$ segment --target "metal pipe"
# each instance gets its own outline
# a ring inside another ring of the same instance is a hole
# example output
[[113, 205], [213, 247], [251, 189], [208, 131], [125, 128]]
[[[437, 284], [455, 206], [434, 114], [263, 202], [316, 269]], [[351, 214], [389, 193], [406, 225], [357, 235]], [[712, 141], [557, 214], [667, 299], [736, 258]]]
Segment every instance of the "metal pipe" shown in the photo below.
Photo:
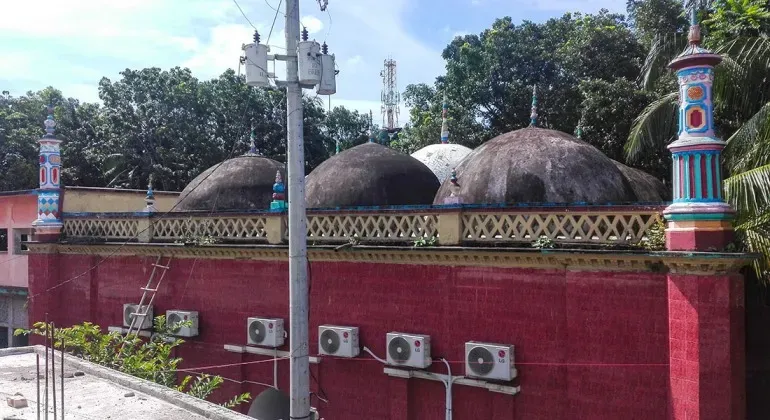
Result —
[[448, 420], [452, 420], [452, 385], [454, 378], [452, 377], [451, 368], [448, 362], [445, 358], [439, 359], [446, 365], [447, 371], [447, 377], [445, 383], [446, 390], [445, 403], [446, 410], [445, 419]]
[[299, 0], [286, 0], [285, 24], [286, 44], [288, 59], [286, 63], [287, 115], [287, 154], [288, 186], [289, 262], [290, 322], [290, 418], [295, 419], [305, 419], [310, 417], [310, 388], [309, 347], [308, 343], [309, 331], [307, 261], [307, 252], [305, 195], [302, 91], [299, 83], [297, 50], [300, 28]]
[[44, 338], [45, 348], [45, 408], [45, 420], [48, 420], [48, 370], [49, 359], [48, 348], [48, 338], [50, 326], [48, 322], [48, 315], [46, 312], [45, 321], [46, 326], [44, 332], [45, 340]]
[[36, 419], [40, 420], [40, 372], [39, 353], [36, 353], [36, 388], [37, 396], [36, 400], [37, 404]]
[[53, 409], [53, 419], [56, 420], [57, 412], [57, 405], [56, 386], [55, 363], [55, 324], [51, 322], [51, 327], [50, 331], [51, 337], [51, 365], [52, 387]]
[[61, 385], [60, 389], [61, 395], [61, 420], [64, 420], [64, 357], [65, 349], [64, 336], [60, 334], [61, 346]]
[[273, 368], [274, 372], [274, 377], [273, 386], [277, 391], [278, 387], [278, 352], [277, 347], [274, 351], [273, 364], [274, 364]]

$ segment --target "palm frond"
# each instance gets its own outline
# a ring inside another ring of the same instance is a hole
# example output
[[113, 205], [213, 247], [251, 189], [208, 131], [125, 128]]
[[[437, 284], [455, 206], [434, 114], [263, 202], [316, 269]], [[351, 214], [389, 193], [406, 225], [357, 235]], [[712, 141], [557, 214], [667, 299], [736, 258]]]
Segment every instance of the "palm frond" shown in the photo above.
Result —
[[724, 183], [725, 189], [725, 198], [739, 213], [739, 220], [748, 221], [757, 216], [766, 213], [770, 207], [770, 163], [747, 171], [736, 174], [726, 179]]
[[736, 226], [735, 228], [743, 243], [747, 252], [758, 254], [761, 256], [753, 262], [752, 266], [758, 278], [768, 281], [768, 271], [770, 268], [770, 214], [767, 214], [760, 218], [764, 222], [760, 223], [755, 222], [749, 225], [744, 224]]
[[677, 135], [678, 117], [677, 91], [666, 95], [648, 105], [635, 120], [627, 141], [624, 147], [628, 161], [635, 161], [645, 149], [651, 148], [656, 150], [671, 141]]
[[770, 39], [764, 38], [744, 38], [733, 39], [715, 48], [715, 52], [724, 55], [723, 64], [717, 67], [717, 73], [714, 84], [714, 93], [724, 118], [738, 122], [746, 121], [766, 103], [770, 100], [770, 78], [767, 77], [770, 72]]
[[674, 33], [668, 34], [657, 34], [653, 42], [642, 66], [638, 81], [644, 90], [653, 90], [656, 82], [665, 75], [670, 74], [667, 65], [671, 61], [679, 54], [683, 51], [687, 43], [687, 39], [686, 35]]
[[730, 137], [727, 141], [727, 146], [725, 150], [725, 158], [733, 173], [742, 173], [761, 166], [770, 163], [770, 102], [768, 102]]

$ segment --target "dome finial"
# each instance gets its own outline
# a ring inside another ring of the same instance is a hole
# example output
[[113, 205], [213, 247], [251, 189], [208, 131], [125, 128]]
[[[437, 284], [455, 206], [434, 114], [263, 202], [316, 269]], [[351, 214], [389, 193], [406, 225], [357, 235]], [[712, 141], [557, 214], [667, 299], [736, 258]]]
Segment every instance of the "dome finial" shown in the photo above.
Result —
[[276, 175], [275, 182], [273, 188], [272, 200], [270, 207], [271, 210], [285, 210], [287, 207], [285, 200], [285, 188], [280, 171], [276, 171]]
[[374, 143], [375, 141], [375, 137], [373, 125], [373, 114], [371, 110], [370, 109], [369, 115], [370, 119], [369, 120], [369, 143]]
[[696, 8], [692, 7], [690, 11], [690, 28], [688, 36], [688, 40], [691, 45], [696, 46], [700, 44], [701, 40], [701, 35], [700, 26], [697, 20], [696, 12]]
[[44, 122], [46, 134], [43, 138], [55, 138], [54, 132], [55, 132], [56, 123], [53, 115], [54, 111], [54, 107], [52, 105], [48, 105], [46, 109], [48, 114], [46, 119]]
[[582, 139], [582, 127], [581, 123], [579, 123], [576, 128], [576, 133], [575, 131], [576, 137], [576, 138], [581, 139]]
[[148, 187], [145, 200], [146, 206], [143, 211], [148, 213], [152, 213], [157, 211], [154, 205], [155, 203], [154, 193], [152, 185], [153, 178], [153, 174], [149, 174]]
[[460, 186], [457, 177], [456, 168], [453, 168], [449, 179], [451, 184], [449, 190], [450, 188], [450, 195], [444, 199], [444, 204], [455, 205], [462, 204], [461, 198], [456, 194], [459, 192]]
[[530, 127], [536, 127], [537, 125], [537, 120], [538, 116], [537, 111], [537, 86], [533, 85], [532, 105], [530, 119]]
[[259, 151], [256, 146], [256, 136], [255, 131], [256, 130], [252, 129], [250, 135], [250, 148], [248, 153], [246, 154], [249, 155], [257, 156], [259, 155]]
[[449, 134], [448, 123], [447, 119], [448, 107], [447, 98], [445, 93], [443, 98], [442, 113], [441, 139], [441, 144], [447, 144], [449, 139]]

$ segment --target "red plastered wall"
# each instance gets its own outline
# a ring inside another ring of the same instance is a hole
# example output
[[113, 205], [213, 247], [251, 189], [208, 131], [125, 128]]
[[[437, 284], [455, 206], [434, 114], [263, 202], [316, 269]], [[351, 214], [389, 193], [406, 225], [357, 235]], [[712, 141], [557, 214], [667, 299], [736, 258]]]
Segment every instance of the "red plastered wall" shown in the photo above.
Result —
[[[514, 344], [521, 394], [512, 396], [456, 385], [453, 398], [455, 419], [655, 419], [668, 417], [669, 368], [668, 301], [666, 274], [601, 272], [425, 265], [317, 262], [310, 264], [311, 354], [317, 354], [317, 325], [324, 324], [359, 326], [362, 344], [384, 358], [386, 332], [399, 331], [431, 335], [433, 356], [449, 359], [455, 376], [463, 374], [464, 343], [471, 340]], [[245, 345], [247, 316], [282, 317], [288, 326], [288, 262], [193, 259], [175, 259], [154, 302], [157, 315], [170, 308], [200, 311], [200, 335], [178, 350], [186, 368], [262, 361], [269, 357], [225, 352], [223, 344]], [[58, 257], [30, 255], [30, 281], [33, 294], [87, 271], [87, 273], [44, 294], [32, 303], [33, 318], [45, 312], [38, 305], [45, 302], [58, 324], [69, 324], [89, 320], [102, 326], [121, 325], [123, 303], [137, 303], [155, 258], [86, 256], [70, 255]], [[315, 377], [310, 388], [330, 401], [326, 404], [314, 398], [313, 403], [327, 419], [444, 419], [444, 388], [441, 383], [387, 377], [382, 365], [363, 354], [357, 360], [327, 359], [311, 367]], [[272, 361], [205, 370], [231, 379], [217, 396], [221, 401], [245, 390], [257, 395], [265, 387], [243, 381], [273, 383]], [[282, 390], [288, 389], [288, 361], [280, 361], [278, 384]], [[51, 263], [50, 257], [56, 259], [57, 271], [39, 267]], [[438, 361], [429, 370], [444, 373], [446, 368]]]

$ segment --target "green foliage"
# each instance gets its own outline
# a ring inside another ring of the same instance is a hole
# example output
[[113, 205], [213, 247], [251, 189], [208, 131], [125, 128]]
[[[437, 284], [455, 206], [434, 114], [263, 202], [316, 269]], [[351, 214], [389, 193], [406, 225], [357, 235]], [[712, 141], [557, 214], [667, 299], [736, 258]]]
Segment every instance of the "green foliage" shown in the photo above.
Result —
[[[162, 315], [153, 320], [154, 332], [148, 341], [136, 335], [124, 336], [117, 332], [103, 333], [98, 325], [87, 322], [67, 328], [54, 328], [54, 347], [61, 349], [63, 343], [67, 352], [84, 360], [163, 385], [202, 399], [208, 398], [223, 382], [223, 377], [201, 374], [197, 377], [187, 376], [177, 383], [178, 366], [182, 362], [181, 358], [172, 357], [172, 350], [182, 344], [184, 340], [174, 337], [173, 333], [183, 327], [190, 325], [190, 321], [183, 321], [167, 326], [166, 317]], [[16, 329], [15, 335], [29, 334], [44, 335], [51, 333], [51, 325], [37, 321], [30, 330]], [[230, 408], [250, 400], [250, 394], [246, 393], [235, 397], [223, 405]]]
[[533, 242], [532, 245], [533, 248], [542, 249], [552, 249], [556, 247], [556, 245], [554, 241], [546, 236], [543, 235]]
[[728, 42], [736, 38], [756, 37], [770, 32], [770, 7], [767, 0], [713, 0], [711, 7], [711, 14], [702, 22], [709, 30], [709, 37], [718, 43]]
[[666, 227], [661, 214], [656, 219], [655, 223], [651, 226], [647, 232], [647, 240], [642, 243], [643, 248], [650, 251], [661, 251], [666, 249], [666, 240], [665, 231]]
[[421, 237], [413, 241], [413, 247], [417, 248], [420, 247], [433, 247], [438, 245], [438, 239], [434, 236], [432, 236], [428, 238], [424, 237]]

